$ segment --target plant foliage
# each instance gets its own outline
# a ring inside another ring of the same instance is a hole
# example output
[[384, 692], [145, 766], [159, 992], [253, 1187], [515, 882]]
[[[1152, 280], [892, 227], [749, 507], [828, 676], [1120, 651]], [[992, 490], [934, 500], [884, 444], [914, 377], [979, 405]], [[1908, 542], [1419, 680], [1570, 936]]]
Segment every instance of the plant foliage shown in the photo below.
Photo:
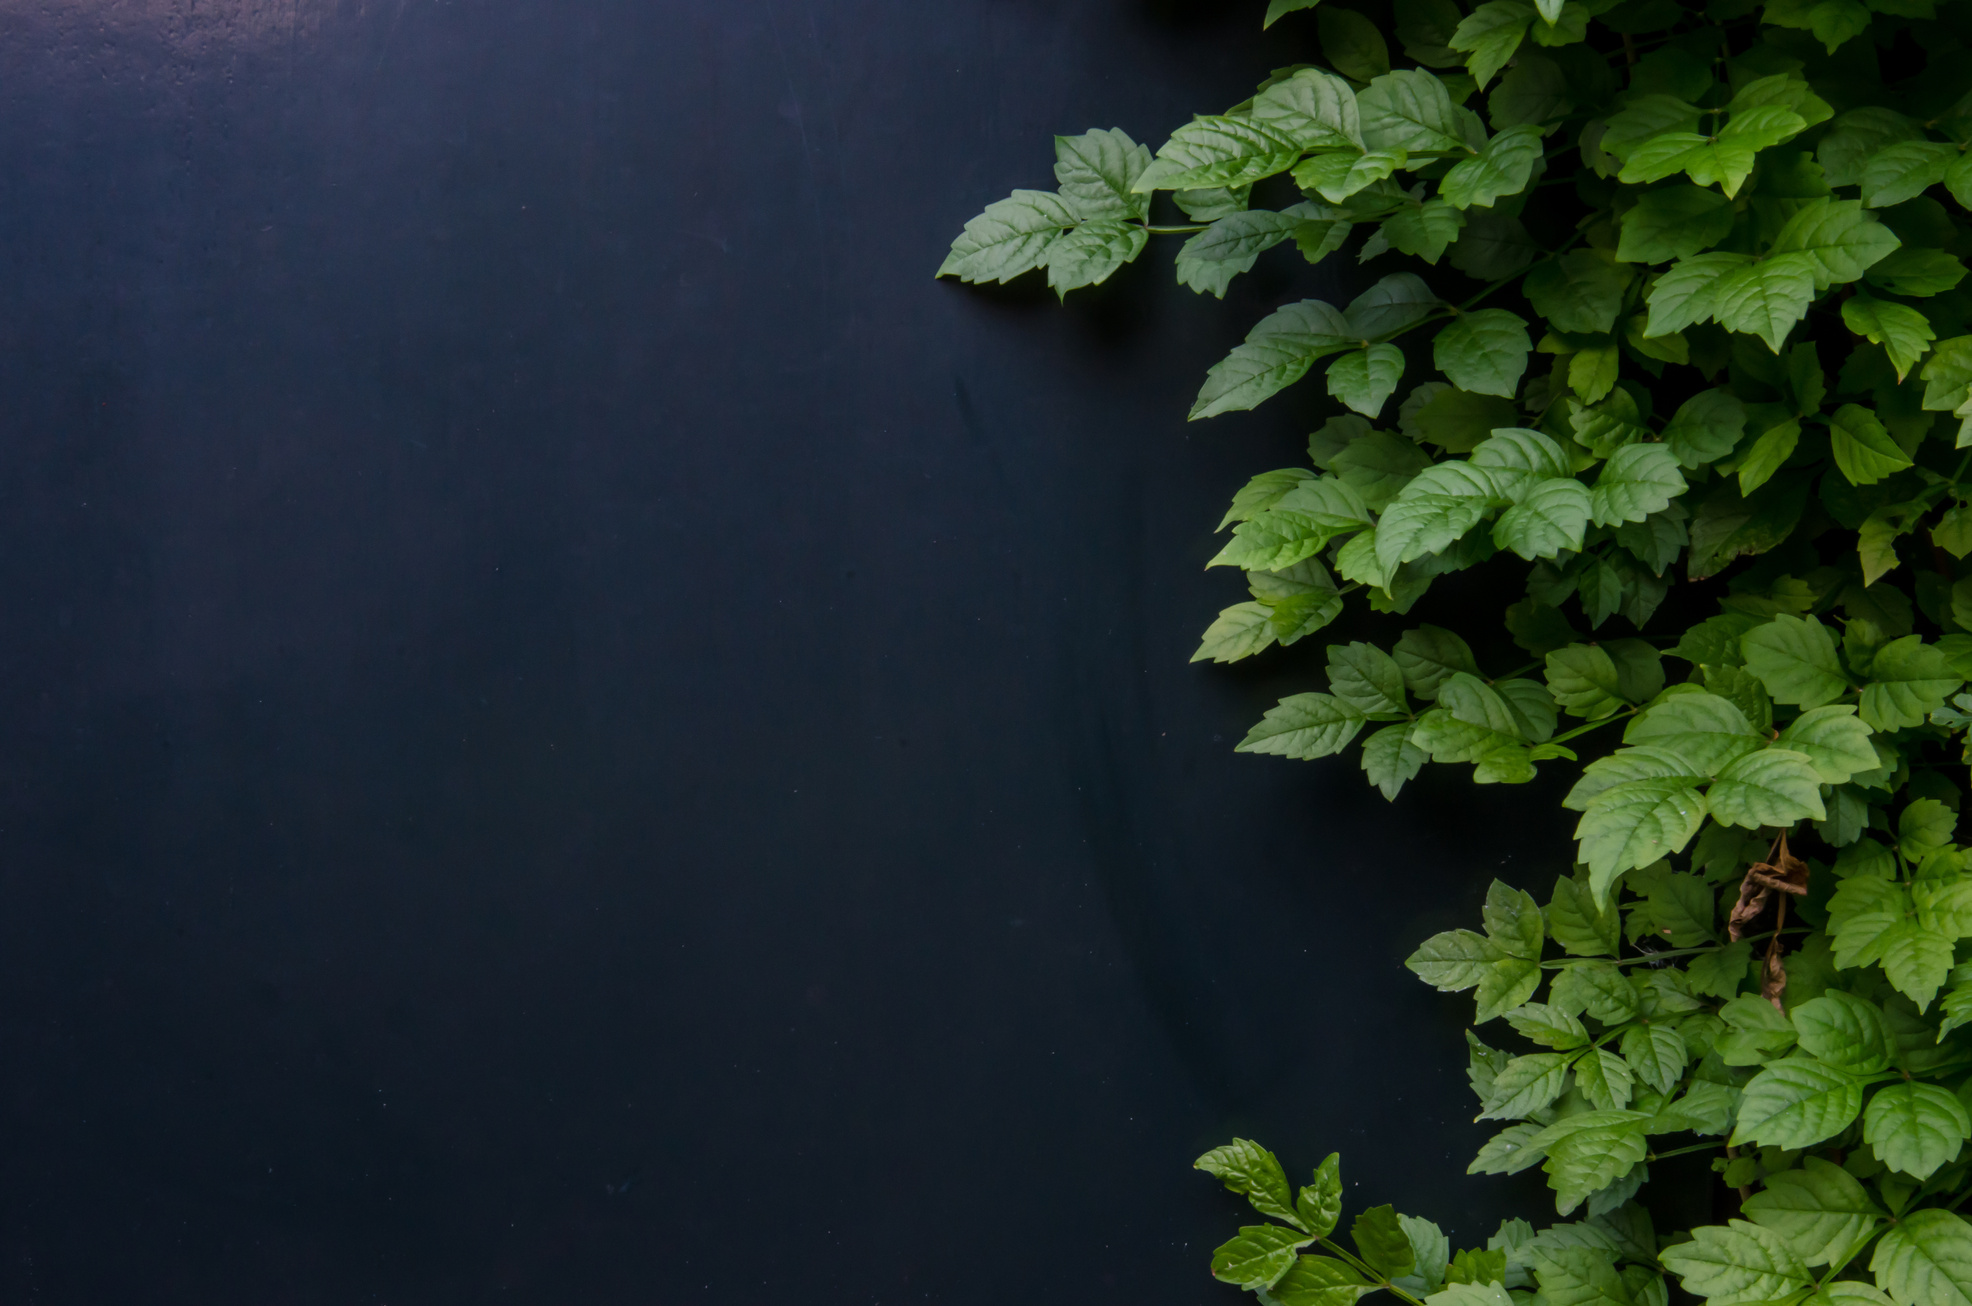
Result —
[[[1492, 1136], [1472, 1173], [1544, 1172], [1562, 1224], [1506, 1223], [1483, 1247], [1453, 1251], [1437, 1226], [1381, 1206], [1344, 1218], [1337, 1157], [1297, 1191], [1271, 1153], [1240, 1139], [1198, 1160], [1263, 1216], [1214, 1253], [1212, 1274], [1282, 1306], [1343, 1306], [1372, 1291], [1449, 1306], [1665, 1306], [1670, 1282], [1714, 1304], [1972, 1306], [1972, 1114], [1972, 849], [1956, 843], [1972, 692], [1972, 295], [1960, 289], [1972, 240], [1972, 6], [1918, 0], [1484, 0], [1399, 0], [1386, 24], [1331, 3], [1304, 17], [1322, 60], [1275, 71], [1248, 101], [1180, 126], [1154, 154], [1116, 129], [1057, 139], [1056, 191], [1016, 191], [965, 226], [940, 274], [1003, 281], [1041, 267], [1059, 294], [1101, 282], [1169, 233], [1181, 284], [1217, 296], [1273, 246], [1389, 269], [1346, 305], [1311, 298], [1279, 306], [1203, 378], [1192, 419], [1252, 408], [1317, 372], [1339, 411], [1310, 436], [1307, 465], [1262, 472], [1235, 495], [1215, 565], [1242, 570], [1249, 595], [1210, 624], [1195, 659], [1230, 662], [1311, 637], [1356, 602], [1408, 620], [1441, 577], [1481, 567], [1524, 665], [1483, 667], [1461, 634], [1420, 621], [1391, 642], [1331, 645], [1326, 684], [1281, 700], [1238, 747], [1300, 760], [1346, 755], [1391, 799], [1427, 764], [1470, 766], [1475, 783], [1525, 783], [1546, 765], [1572, 767], [1576, 850], [1540, 899], [1495, 882], [1480, 926], [1427, 939], [1408, 963], [1424, 982], [1476, 998], [1468, 1075]], [[1719, 1223], [1659, 1234], [1636, 1198], [1656, 1161], [1710, 1153], [1732, 1209]], [[1271, 0], [1269, 24], [1316, 1]], [[1163, 195], [1191, 220], [1157, 225]]]

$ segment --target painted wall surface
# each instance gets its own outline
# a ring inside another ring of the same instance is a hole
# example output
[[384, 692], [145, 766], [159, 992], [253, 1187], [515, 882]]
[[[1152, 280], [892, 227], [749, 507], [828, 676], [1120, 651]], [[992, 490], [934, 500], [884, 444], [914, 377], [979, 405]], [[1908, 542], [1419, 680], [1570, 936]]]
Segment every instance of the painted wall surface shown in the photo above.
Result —
[[1200, 629], [1241, 587], [1203, 568], [1224, 501], [1248, 474], [1297, 460], [1321, 397], [1189, 427], [1182, 418], [1205, 368], [1275, 304], [1366, 279], [1277, 249], [1221, 304], [1172, 285], [1167, 251], [1061, 309], [1038, 283], [978, 292], [930, 277], [962, 221], [1015, 186], [1051, 186], [1049, 134], [1117, 124], [1150, 142], [1303, 53], [1290, 23], [1262, 37], [1257, 2], [1173, 9], [1127, 0], [61, 0], [0, 11], [0, 1301], [12, 1303], [1234, 1303], [1204, 1264], [1241, 1209], [1188, 1162], [1235, 1132], [1266, 1139], [1300, 1172], [1340, 1147], [1361, 1203], [1387, 1200], [1482, 1237], [1510, 1201], [1503, 1181], [1461, 1178], [1479, 1138], [1459, 1064], [1460, 1003], [1425, 991], [1399, 965], [1426, 933], [1469, 921], [1491, 873], [1544, 887], [1565, 855], [1547, 791], [1473, 794], [1461, 776], [1422, 781], [1389, 810], [1352, 768], [1235, 756], [1231, 744], [1276, 696], [1309, 686], [1324, 640], [1241, 670], [1186, 665]]

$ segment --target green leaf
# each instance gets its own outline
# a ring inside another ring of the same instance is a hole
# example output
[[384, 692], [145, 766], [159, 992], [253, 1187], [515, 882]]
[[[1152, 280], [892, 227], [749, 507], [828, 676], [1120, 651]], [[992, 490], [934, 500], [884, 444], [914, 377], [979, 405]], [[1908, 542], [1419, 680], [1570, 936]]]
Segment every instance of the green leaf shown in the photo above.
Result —
[[1731, 1139], [1732, 1143], [1804, 1148], [1834, 1136], [1848, 1126], [1862, 1110], [1861, 1082], [1850, 1074], [1799, 1054], [1766, 1065], [1744, 1089], [1737, 1125]]
[[1874, 875], [1854, 874], [1840, 883], [1829, 905], [1829, 927], [1835, 964], [1844, 969], [1879, 961], [1886, 942], [1896, 937], [1891, 932], [1901, 926], [1911, 906], [1907, 889]]
[[1478, 669], [1470, 649], [1462, 638], [1452, 632], [1425, 624], [1403, 634], [1393, 650], [1393, 657], [1402, 671], [1407, 688], [1417, 697], [1428, 700], [1435, 699], [1442, 684], [1453, 675], [1460, 672], [1477, 675]]
[[1223, 217], [1185, 242], [1176, 258], [1177, 281], [1198, 292], [1222, 298], [1233, 277], [1251, 270], [1259, 254], [1283, 241], [1306, 221], [1292, 214], [1263, 210], [1253, 210]]
[[1893, 987], [1917, 1004], [1919, 1011], [1926, 1009], [1948, 976], [1953, 962], [1953, 938], [1912, 921], [1903, 921], [1892, 925], [1880, 936], [1877, 946], [1883, 971]]
[[1875, 769], [1880, 763], [1870, 742], [1871, 729], [1855, 715], [1856, 708], [1844, 705], [1818, 707], [1804, 712], [1774, 739], [1774, 747], [1795, 751], [1807, 757], [1824, 784], [1843, 784], [1854, 775]]
[[1315, 7], [1321, 0], [1270, 0], [1262, 27], [1270, 27], [1281, 17], [1291, 12]]
[[1481, 309], [1463, 313], [1439, 332], [1434, 341], [1434, 363], [1454, 385], [1468, 392], [1513, 398], [1525, 371], [1531, 346], [1524, 319], [1503, 309]]
[[1293, 169], [1293, 179], [1304, 191], [1314, 190], [1331, 203], [1338, 204], [1376, 182], [1388, 177], [1405, 165], [1408, 156], [1401, 150], [1349, 151], [1318, 154], [1303, 161]]
[[1738, 473], [1738, 484], [1741, 495], [1750, 495], [1769, 480], [1796, 451], [1801, 431], [1800, 424], [1791, 418], [1769, 429], [1761, 435], [1740, 465]]
[[1780, 614], [1772, 621], [1747, 632], [1741, 641], [1747, 669], [1757, 676], [1775, 702], [1805, 708], [1819, 707], [1844, 694], [1850, 686], [1842, 673], [1832, 635], [1816, 618]]
[[1655, 931], [1677, 948], [1693, 947], [1717, 941], [1713, 926], [1713, 892], [1706, 882], [1693, 875], [1669, 874], [1658, 879], [1647, 890], [1647, 904], [1650, 922]]
[[1630, 781], [1604, 790], [1590, 800], [1574, 834], [1581, 844], [1581, 859], [1590, 869], [1592, 886], [1600, 898], [1618, 875], [1682, 850], [1703, 822], [1707, 810], [1705, 800], [1690, 780], [1680, 776]]
[[1675, 1030], [1656, 1024], [1638, 1024], [1624, 1031], [1621, 1041], [1622, 1053], [1639, 1081], [1658, 1092], [1669, 1093], [1681, 1078], [1690, 1056], [1684, 1041]]
[[1894, 1038], [1878, 1007], [1839, 990], [1833, 990], [1798, 1005], [1791, 1015], [1802, 1049], [1826, 1064], [1859, 1076], [1875, 1075], [1890, 1066]]
[[1972, 1306], [1972, 1226], [1950, 1211], [1932, 1207], [1909, 1213], [1879, 1241], [1869, 1266], [1879, 1285], [1890, 1293], [1899, 1306]]
[[1604, 960], [1568, 963], [1555, 975], [1550, 996], [1553, 1005], [1574, 1013], [1584, 1012], [1605, 1024], [1617, 1024], [1633, 1019], [1638, 1013], [1638, 999], [1635, 991], [1619, 969]]
[[1860, 718], [1873, 729], [1883, 731], [1922, 725], [1931, 713], [1944, 706], [1947, 697], [1963, 683], [1943, 651], [1936, 646], [1924, 644], [1919, 636], [1911, 635], [1892, 641], [1877, 651], [1869, 667], [1870, 682], [1862, 688]]
[[1916, 297], [1929, 297], [1952, 290], [1967, 274], [1968, 268], [1961, 260], [1940, 249], [1902, 248], [1870, 266], [1865, 275], [1869, 283], [1894, 294]]
[[1652, 264], [1687, 258], [1721, 242], [1731, 231], [1734, 215], [1733, 202], [1713, 190], [1687, 185], [1676, 185], [1648, 191], [1623, 215], [1616, 256], [1619, 261]]
[[1611, 526], [1626, 522], [1639, 522], [1668, 506], [1672, 499], [1684, 493], [1688, 485], [1680, 472], [1676, 455], [1662, 444], [1631, 444], [1617, 450], [1607, 461], [1591, 491], [1590, 517], [1599, 525]]
[[1306, 300], [1281, 308], [1258, 323], [1240, 345], [1211, 369], [1189, 416], [1194, 420], [1236, 410], [1249, 409], [1301, 378], [1319, 358], [1353, 348], [1361, 337], [1352, 330], [1342, 314], [1322, 301]]
[[1494, 543], [1526, 559], [1555, 557], [1562, 551], [1578, 551], [1581, 547], [1593, 505], [1590, 489], [1569, 476], [1540, 481], [1520, 501], [1501, 515], [1493, 530]]
[[1388, 800], [1393, 800], [1406, 782], [1415, 777], [1429, 756], [1410, 741], [1411, 726], [1407, 723], [1387, 727], [1374, 733], [1363, 742], [1362, 765], [1369, 781], [1379, 789]]
[[1510, 127], [1493, 138], [1477, 155], [1455, 164], [1439, 182], [1439, 196], [1458, 210], [1474, 206], [1491, 207], [1502, 197], [1517, 194], [1527, 186], [1543, 153], [1542, 130], [1538, 125]]
[[1597, 1245], [1558, 1245], [1558, 1239], [1537, 1243], [1525, 1253], [1537, 1275], [1541, 1291], [1536, 1299], [1552, 1306], [1639, 1306], [1638, 1300], [1614, 1265], [1611, 1251]]
[[1364, 717], [1351, 706], [1326, 693], [1301, 693], [1282, 700], [1258, 722], [1234, 750], [1308, 760], [1337, 753], [1353, 740], [1364, 724]]
[[1809, 757], [1773, 746], [1744, 755], [1726, 766], [1705, 796], [1712, 817], [1721, 823], [1755, 829], [1765, 826], [1785, 826], [1805, 819], [1825, 819], [1826, 815], [1819, 793], [1820, 779]]
[[1463, 214], [1442, 200], [1431, 199], [1402, 207], [1379, 227], [1379, 233], [1391, 248], [1435, 264], [1458, 234], [1464, 223]]
[[1390, 61], [1386, 42], [1374, 24], [1356, 12], [1332, 6], [1319, 11], [1318, 29], [1321, 46], [1329, 64], [1347, 77], [1363, 82], [1390, 71]]
[[1491, 939], [1466, 930], [1456, 930], [1435, 935], [1419, 947], [1404, 964], [1424, 981], [1443, 991], [1454, 992], [1477, 986], [1492, 965], [1505, 959], [1507, 954]]
[[1598, 1110], [1617, 1111], [1627, 1108], [1634, 1090], [1634, 1077], [1627, 1063], [1610, 1050], [1598, 1048], [1587, 1053], [1575, 1064], [1576, 1086], [1586, 1100]]
[[1522, 0], [1488, 0], [1460, 23], [1450, 42], [1451, 48], [1468, 53], [1467, 67], [1481, 89], [1511, 58], [1520, 45], [1536, 13], [1533, 7]]
[[1972, 1130], [1972, 1119], [1957, 1096], [1936, 1084], [1906, 1082], [1883, 1087], [1872, 1097], [1864, 1114], [1864, 1138], [1879, 1160], [1892, 1169], [1924, 1180], [1958, 1156]]
[[1134, 260], [1147, 245], [1148, 235], [1140, 225], [1119, 220], [1105, 219], [1086, 222], [1061, 236], [1050, 248], [1048, 256], [1048, 284], [1064, 299], [1068, 291], [1101, 283], [1123, 265]]
[[1816, 291], [1816, 266], [1807, 255], [1782, 253], [1725, 273], [1713, 289], [1713, 315], [1726, 329], [1759, 336], [1776, 355], [1794, 326], [1804, 317]]
[[1440, 306], [1440, 302], [1421, 279], [1410, 273], [1399, 273], [1384, 277], [1350, 303], [1344, 313], [1348, 334], [1357, 340], [1390, 336], [1416, 325], [1428, 317]]
[[1425, 1306], [1515, 1306], [1504, 1287], [1494, 1280], [1483, 1283], [1471, 1282], [1450, 1283], [1442, 1290], [1424, 1299]]
[[1409, 151], [1463, 150], [1466, 146], [1455, 106], [1438, 76], [1417, 69], [1391, 72], [1375, 78], [1357, 96], [1363, 142], [1367, 149], [1403, 149]]
[[1253, 1141], [1235, 1138], [1232, 1143], [1213, 1149], [1197, 1159], [1193, 1166], [1220, 1179], [1228, 1190], [1246, 1196], [1260, 1214], [1300, 1226], [1301, 1220], [1293, 1204], [1287, 1179], [1275, 1155]]
[[1884, 208], [1912, 199], [1943, 180], [1950, 165], [1959, 158], [1958, 149], [1946, 143], [1929, 141], [1906, 141], [1890, 145], [1871, 155], [1863, 165], [1860, 181], [1862, 202], [1868, 208]]
[[1301, 468], [1290, 468], [1258, 474], [1234, 495], [1230, 508], [1216, 529], [1222, 530], [1230, 524], [1251, 519], [1270, 508], [1302, 481], [1314, 478], [1313, 473]]
[[1650, 1117], [1640, 1112], [1604, 1108], [1569, 1116], [1549, 1126], [1529, 1144], [1546, 1149], [1548, 1155], [1543, 1167], [1556, 1191], [1557, 1209], [1565, 1214], [1641, 1162], [1649, 1151], [1643, 1130]]
[[1678, 1275], [1687, 1291], [1721, 1303], [1776, 1302], [1812, 1285], [1813, 1279], [1800, 1257], [1781, 1235], [1746, 1220], [1732, 1220], [1725, 1226], [1701, 1226], [1692, 1230], [1692, 1240], [1663, 1250], [1659, 1256], [1665, 1268]]
[[1694, 776], [1718, 775], [1734, 760], [1763, 746], [1764, 742], [1739, 709], [1725, 699], [1710, 694], [1691, 693], [1668, 697], [1636, 718], [1625, 730], [1624, 743], [1652, 747], [1672, 756]]
[[1845, 478], [1855, 485], [1873, 484], [1912, 464], [1911, 460], [1872, 412], [1856, 404], [1845, 404], [1830, 418], [1830, 433], [1834, 459]]
[[1536, 900], [1529, 894], [1494, 880], [1489, 887], [1483, 913], [1486, 934], [1508, 955], [1537, 961], [1541, 955], [1545, 934], [1544, 918]]
[[1404, 366], [1403, 352], [1394, 345], [1380, 343], [1343, 354], [1330, 365], [1327, 375], [1328, 392], [1354, 410], [1372, 418], [1376, 417], [1401, 378]]
[[1884, 1213], [1857, 1180], [1840, 1167], [1818, 1157], [1803, 1157], [1802, 1169], [1781, 1171], [1765, 1177], [1765, 1189], [1742, 1202], [1741, 1210], [1749, 1219], [1782, 1238], [1803, 1264], [1809, 1267], [1837, 1262], [1874, 1228]]
[[1135, 192], [1241, 187], [1289, 169], [1299, 157], [1303, 146], [1290, 132], [1242, 117], [1200, 116], [1178, 128], [1132, 185]]
[[1558, 1098], [1566, 1084], [1571, 1057], [1558, 1053], [1539, 1053], [1513, 1059], [1496, 1076], [1477, 1119], [1518, 1119], [1540, 1110]]
[[1854, 200], [1823, 199], [1812, 200], [1782, 227], [1773, 244], [1771, 255], [1803, 254], [1813, 270], [1817, 289], [1853, 281], [1902, 244], [1896, 235]]
[[1269, 1297], [1280, 1306], [1350, 1306], [1363, 1295], [1376, 1289], [1354, 1270], [1339, 1260], [1322, 1256], [1302, 1255], [1281, 1279], [1268, 1290]]
[[1617, 914], [1613, 908], [1599, 907], [1585, 882], [1564, 877], [1556, 881], [1547, 913], [1548, 929], [1555, 941], [1571, 955], [1582, 957], [1615, 956], [1619, 936]]
[[1702, 391], [1681, 405], [1662, 433], [1663, 442], [1676, 456], [1683, 467], [1690, 469], [1723, 457], [1739, 444], [1746, 425], [1745, 405], [1730, 390], [1718, 388]]
[[1009, 198], [995, 202], [967, 223], [937, 275], [954, 275], [967, 282], [1008, 281], [1047, 262], [1052, 248], [1063, 232], [1079, 222], [1067, 201], [1054, 193], [1017, 189]]
[[1649, 313], [1644, 335], [1648, 338], [1661, 337], [1713, 319], [1717, 306], [1716, 289], [1725, 277], [1750, 265], [1750, 256], [1729, 252], [1711, 252], [1684, 258], [1656, 278], [1648, 295]]
[[1374, 1270], [1388, 1278], [1400, 1276], [1408, 1272], [1415, 1264], [1415, 1254], [1410, 1240], [1393, 1208], [1387, 1204], [1365, 1210], [1353, 1221], [1350, 1233], [1360, 1258]]
[[1342, 1205], [1342, 1186], [1339, 1174], [1339, 1154], [1331, 1152], [1316, 1169], [1309, 1185], [1302, 1188], [1296, 1198], [1296, 1208], [1302, 1227], [1324, 1238], [1331, 1234], [1339, 1221]]
[[1388, 653], [1368, 643], [1353, 642], [1329, 647], [1327, 664], [1331, 693], [1366, 716], [1382, 714], [1407, 715], [1402, 670]]
[[1588, 1046], [1589, 1038], [1581, 1022], [1568, 1012], [1547, 1004], [1530, 1003], [1506, 1014], [1509, 1025], [1532, 1042], [1560, 1051], [1570, 1051]]
[[1616, 665], [1608, 653], [1599, 646], [1576, 644], [1546, 654], [1545, 673], [1548, 684], [1558, 703], [1572, 715], [1590, 720], [1606, 717], [1628, 705], [1620, 690]]
[[1220, 663], [1229, 663], [1259, 653], [1275, 641], [1275, 633], [1271, 624], [1272, 606], [1255, 601], [1238, 604], [1223, 610], [1204, 634], [1201, 644], [1190, 660], [1194, 662], [1208, 660]]
[[1898, 851], [1912, 863], [1921, 862], [1931, 853], [1950, 845], [1955, 833], [1958, 814], [1950, 807], [1935, 799], [1917, 799], [1909, 804], [1898, 817]]
[[1218, 1247], [1212, 1256], [1211, 1271], [1214, 1277], [1242, 1288], [1266, 1288], [1280, 1279], [1294, 1265], [1297, 1249], [1313, 1241], [1312, 1236], [1280, 1225], [1241, 1226], [1239, 1235]]
[[1133, 192], [1134, 183], [1151, 160], [1151, 152], [1120, 129], [1095, 130], [1071, 137], [1055, 136], [1056, 161], [1054, 167], [1060, 195], [1076, 216], [1084, 220], [1107, 219], [1141, 220], [1148, 214], [1148, 199]]
[[1611, 330], [1623, 303], [1623, 297], [1633, 275], [1628, 268], [1593, 250], [1576, 250], [1537, 266], [1525, 279], [1521, 287], [1528, 300], [1556, 331], [1602, 334]]

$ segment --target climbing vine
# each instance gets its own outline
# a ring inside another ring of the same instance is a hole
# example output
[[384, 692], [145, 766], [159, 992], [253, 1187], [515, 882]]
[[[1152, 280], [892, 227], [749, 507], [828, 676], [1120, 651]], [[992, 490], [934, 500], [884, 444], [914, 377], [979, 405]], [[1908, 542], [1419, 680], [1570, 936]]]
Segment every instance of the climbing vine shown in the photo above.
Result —
[[[1465, 570], [1499, 601], [1522, 666], [1481, 666], [1465, 634], [1419, 621], [1389, 644], [1331, 644], [1325, 684], [1281, 700], [1238, 748], [1302, 760], [1347, 756], [1390, 799], [1427, 764], [1469, 766], [1476, 784], [1528, 782], [1543, 766], [1570, 768], [1576, 847], [1540, 892], [1493, 883], [1479, 925], [1425, 940], [1408, 964], [1424, 982], [1477, 1000], [1466, 1052], [1480, 1119], [1498, 1123], [1471, 1173], [1545, 1172], [1560, 1222], [1507, 1221], [1483, 1246], [1454, 1251], [1437, 1225], [1381, 1207], [1353, 1214], [1345, 1244], [1339, 1160], [1331, 1155], [1297, 1191], [1272, 1153], [1240, 1139], [1198, 1160], [1261, 1215], [1215, 1252], [1212, 1274], [1281, 1306], [1342, 1306], [1376, 1290], [1429, 1306], [1666, 1306], [1673, 1285], [1715, 1304], [1972, 1306], [1972, 1115], [1972, 848], [1958, 844], [1972, 698], [1972, 296], [1960, 288], [1972, 242], [1972, 6], [1917, 0], [1486, 0], [1398, 0], [1390, 12], [1274, 0], [1264, 19], [1304, 24], [1311, 61], [1274, 71], [1247, 101], [1180, 126], [1154, 154], [1118, 129], [1056, 139], [1056, 190], [1018, 190], [965, 225], [940, 274], [1001, 282], [1040, 268], [1059, 294], [1097, 284], [1170, 235], [1180, 284], [1219, 297], [1271, 247], [1389, 271], [1343, 306], [1312, 297], [1278, 307], [1203, 378], [1192, 419], [1252, 408], [1318, 371], [1337, 412], [1309, 437], [1307, 464], [1261, 472], [1234, 497], [1215, 565], [1243, 572], [1247, 595], [1212, 621], [1194, 660], [1236, 661], [1315, 636], [1353, 602], [1406, 621], [1430, 613], [1434, 582]], [[1655, 1162], [1688, 1152], [1711, 1156], [1725, 1218], [1689, 1230], [1657, 1230], [1637, 1197]]]

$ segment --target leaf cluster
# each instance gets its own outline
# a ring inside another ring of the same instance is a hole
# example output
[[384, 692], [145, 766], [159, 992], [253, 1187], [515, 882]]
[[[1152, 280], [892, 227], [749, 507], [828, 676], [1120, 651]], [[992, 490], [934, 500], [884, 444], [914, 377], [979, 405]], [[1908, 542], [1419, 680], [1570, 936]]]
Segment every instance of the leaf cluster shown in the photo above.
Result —
[[[1116, 128], [1056, 139], [1055, 191], [1017, 191], [966, 224], [940, 274], [1001, 281], [1041, 268], [1059, 294], [1101, 283], [1170, 235], [1180, 284], [1216, 296], [1278, 246], [1365, 289], [1280, 304], [1203, 377], [1193, 420], [1249, 410], [1318, 375], [1334, 415], [1310, 435], [1305, 464], [1261, 472], [1235, 494], [1212, 566], [1238, 569], [1248, 594], [1212, 621], [1193, 660], [1231, 663], [1312, 637], [1355, 608], [1382, 615], [1389, 638], [1330, 644], [1323, 683], [1279, 701], [1238, 748], [1303, 761], [1349, 754], [1389, 800], [1428, 764], [1470, 765], [1476, 784], [1523, 784], [1551, 765], [1570, 767], [1576, 847], [1558, 860], [1547, 902], [1495, 883], [1481, 925], [1427, 940], [1409, 966], [1438, 989], [1474, 993], [1477, 1025], [1503, 1024], [1467, 1050], [1480, 1119], [1501, 1122], [1472, 1172], [1543, 1171], [1565, 1222], [1538, 1234], [1520, 1221], [1455, 1257], [1435, 1225], [1375, 1207], [1340, 1245], [1334, 1157], [1295, 1195], [1270, 1153], [1240, 1141], [1199, 1161], [1269, 1218], [1219, 1249], [1213, 1273], [1277, 1303], [1340, 1306], [1374, 1290], [1437, 1306], [1539, 1302], [1664, 1306], [1667, 1274], [1711, 1303], [1972, 1305], [1972, 1154], [1972, 849], [1956, 843], [1972, 714], [1972, 366], [1972, 7], [1926, 0], [1399, 0], [1384, 24], [1331, 0], [1272, 0], [1268, 24], [1309, 9], [1310, 61], [1274, 71], [1247, 101], [1179, 126], [1154, 153]], [[1736, 1218], [1658, 1237], [1637, 1201], [1655, 1161], [1702, 1151], [1738, 1202]], [[1468, 571], [1502, 606], [1499, 631], [1430, 625], [1439, 579]]]

